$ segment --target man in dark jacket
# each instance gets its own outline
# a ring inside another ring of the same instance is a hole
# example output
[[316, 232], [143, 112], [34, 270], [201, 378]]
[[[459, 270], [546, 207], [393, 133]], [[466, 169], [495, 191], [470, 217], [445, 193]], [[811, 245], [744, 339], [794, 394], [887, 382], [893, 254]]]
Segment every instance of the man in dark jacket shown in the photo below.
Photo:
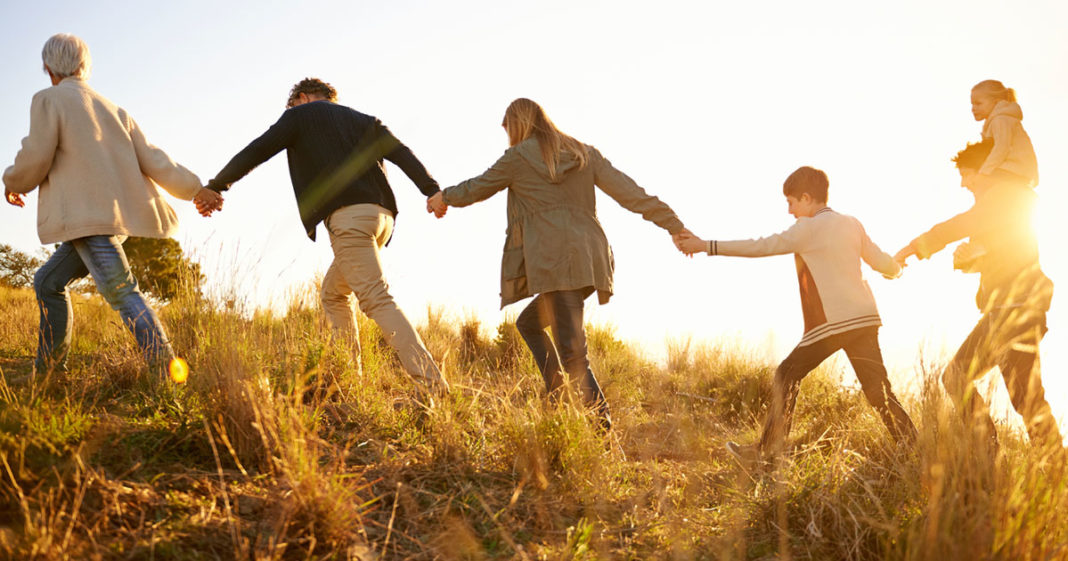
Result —
[[[285, 149], [301, 220], [309, 237], [314, 240], [317, 224], [325, 222], [335, 257], [324, 278], [321, 295], [324, 310], [333, 328], [348, 337], [360, 349], [350, 295], [354, 294], [362, 311], [378, 324], [387, 342], [397, 350], [405, 370], [423, 385], [440, 390], [448, 389], [446, 382], [414, 328], [389, 294], [378, 254], [391, 237], [398, 205], [385, 176], [384, 159], [396, 164], [428, 198], [441, 190], [422, 164], [378, 119], [336, 103], [337, 93], [332, 86], [316, 78], [306, 78], [292, 88], [285, 113], [266, 132], [238, 153], [208, 184], [208, 188], [221, 193], [266, 160]], [[222, 207], [220, 203], [197, 205], [204, 216]]]

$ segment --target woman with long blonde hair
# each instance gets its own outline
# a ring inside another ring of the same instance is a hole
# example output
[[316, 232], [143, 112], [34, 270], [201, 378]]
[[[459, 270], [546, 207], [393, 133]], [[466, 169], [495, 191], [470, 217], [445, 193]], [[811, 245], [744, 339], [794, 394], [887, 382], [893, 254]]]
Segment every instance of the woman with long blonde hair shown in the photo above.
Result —
[[536, 102], [522, 97], [508, 105], [502, 124], [508, 135], [510, 148], [484, 173], [440, 192], [428, 200], [428, 211], [442, 217], [448, 206], [463, 207], [486, 199], [504, 189], [508, 189], [507, 213], [508, 223], [502, 260], [501, 281], [501, 307], [535, 296], [517, 318], [516, 326], [532, 353], [550, 395], [563, 385], [562, 369], [572, 378], [578, 378], [586, 405], [594, 409], [604, 430], [612, 427], [607, 402], [589, 363], [583, 324], [584, 299], [596, 291], [602, 305], [612, 296], [614, 263], [610, 246], [595, 214], [595, 185], [623, 206], [669, 232], [677, 242], [681, 233], [688, 232], [670, 207], [642, 189], [632, 179], [615, 168], [595, 149], [561, 132]]

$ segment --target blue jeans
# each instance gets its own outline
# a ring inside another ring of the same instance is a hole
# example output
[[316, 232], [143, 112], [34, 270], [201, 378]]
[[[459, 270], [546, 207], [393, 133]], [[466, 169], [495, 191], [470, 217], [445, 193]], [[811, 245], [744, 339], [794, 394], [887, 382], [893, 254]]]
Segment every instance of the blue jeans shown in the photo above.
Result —
[[99, 235], [65, 241], [35, 274], [34, 286], [40, 310], [39, 339], [35, 367], [38, 372], [65, 370], [71, 339], [73, 316], [68, 287], [73, 281], [91, 274], [99, 292], [114, 310], [119, 311], [124, 323], [135, 336], [137, 343], [150, 367], [157, 369], [163, 368], [174, 355], [161, 324], [141, 293], [131, 271], [121, 244], [124, 237]]
[[[531, 351], [544, 380], [547, 392], [551, 395], [563, 385], [561, 369], [574, 379], [578, 379], [585, 403], [607, 418], [608, 407], [603, 393], [589, 364], [583, 322], [584, 300], [593, 290], [583, 289], [547, 292], [538, 294], [516, 319], [517, 329]], [[551, 328], [553, 339], [549, 338], [545, 328]]]

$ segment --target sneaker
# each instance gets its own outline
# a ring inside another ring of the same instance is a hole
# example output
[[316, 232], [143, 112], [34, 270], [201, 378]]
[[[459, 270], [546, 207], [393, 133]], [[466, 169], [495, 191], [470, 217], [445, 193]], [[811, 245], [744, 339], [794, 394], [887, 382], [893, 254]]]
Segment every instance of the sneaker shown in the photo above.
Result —
[[609, 433], [612, 429], [613, 424], [611, 416], [607, 408], [605, 408], [597, 413], [598, 430], [603, 434]]
[[733, 441], [727, 441], [724, 446], [726, 450], [742, 464], [746, 468], [756, 465], [760, 460], [760, 452], [757, 446], [753, 445], [743, 445]]

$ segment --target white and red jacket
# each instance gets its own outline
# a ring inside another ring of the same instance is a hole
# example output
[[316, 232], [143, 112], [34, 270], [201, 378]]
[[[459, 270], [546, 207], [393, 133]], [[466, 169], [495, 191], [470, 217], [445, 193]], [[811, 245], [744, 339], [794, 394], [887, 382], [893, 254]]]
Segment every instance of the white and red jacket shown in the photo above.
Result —
[[830, 336], [863, 327], [880, 326], [881, 322], [873, 295], [861, 272], [861, 260], [885, 276], [896, 277], [902, 272], [895, 260], [871, 241], [860, 222], [856, 218], [838, 213], [826, 206], [809, 218], [800, 218], [786, 231], [759, 239], [727, 241], [708, 241], [708, 255], [759, 257], [794, 253], [804, 318], [805, 331], [799, 346], [805, 346]]

